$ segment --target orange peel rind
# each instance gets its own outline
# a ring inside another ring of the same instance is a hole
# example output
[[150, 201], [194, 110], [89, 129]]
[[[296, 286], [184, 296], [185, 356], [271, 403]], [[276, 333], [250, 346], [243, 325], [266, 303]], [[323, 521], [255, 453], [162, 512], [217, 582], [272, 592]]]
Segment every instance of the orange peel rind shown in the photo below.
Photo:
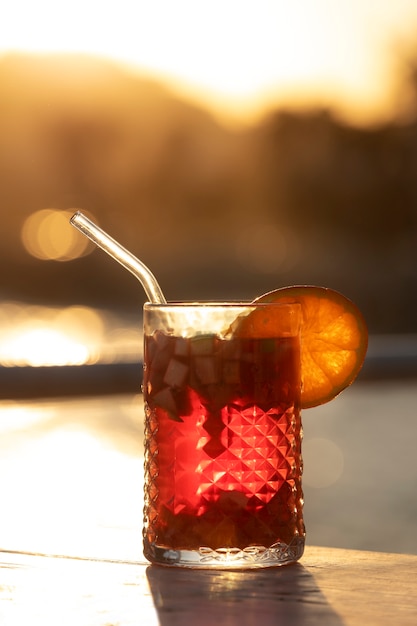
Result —
[[[368, 331], [363, 315], [353, 302], [338, 292], [328, 288], [305, 285], [297, 285], [272, 291], [257, 298], [254, 303], [298, 303], [301, 308], [301, 378], [302, 382], [301, 401], [302, 408], [309, 408], [326, 403], [335, 397], [355, 380], [364, 362], [368, 344]], [[258, 325], [263, 327], [264, 332], [273, 331], [273, 326], [279, 328], [279, 320], [274, 319], [273, 308], [265, 307], [249, 314], [247, 323], [250, 323], [252, 328]]]

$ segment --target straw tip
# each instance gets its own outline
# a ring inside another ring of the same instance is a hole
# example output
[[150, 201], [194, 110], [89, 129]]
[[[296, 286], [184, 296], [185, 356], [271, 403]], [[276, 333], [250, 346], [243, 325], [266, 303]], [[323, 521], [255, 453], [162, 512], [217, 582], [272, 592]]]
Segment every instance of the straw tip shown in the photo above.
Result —
[[76, 211], [69, 220], [72, 225], [76, 224], [78, 219], [83, 216], [80, 210], [76, 210]]

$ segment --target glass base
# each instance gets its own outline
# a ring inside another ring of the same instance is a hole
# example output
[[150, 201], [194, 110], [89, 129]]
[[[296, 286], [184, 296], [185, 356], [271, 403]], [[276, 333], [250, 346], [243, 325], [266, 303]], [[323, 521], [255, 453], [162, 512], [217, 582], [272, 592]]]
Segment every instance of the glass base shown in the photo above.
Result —
[[177, 550], [155, 545], [145, 545], [145, 557], [153, 563], [173, 567], [182, 567], [198, 569], [250, 569], [276, 567], [296, 562], [303, 555], [305, 542], [304, 537], [296, 537], [289, 545], [282, 543], [277, 543], [268, 548], [260, 546], [251, 546], [244, 549], [234, 548], [221, 548], [214, 550], [207, 547], [201, 547], [197, 550]]

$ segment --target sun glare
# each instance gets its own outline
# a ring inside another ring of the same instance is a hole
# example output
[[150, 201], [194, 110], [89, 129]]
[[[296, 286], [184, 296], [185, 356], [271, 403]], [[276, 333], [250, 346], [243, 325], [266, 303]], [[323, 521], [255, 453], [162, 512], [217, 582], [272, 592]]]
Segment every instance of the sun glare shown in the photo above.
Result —
[[[8, 450], [3, 448], [0, 463], [0, 483], [4, 502], [9, 503], [10, 515], [3, 515], [0, 524], [3, 539], [11, 546], [19, 545], [19, 549], [37, 549], [48, 553], [95, 557], [100, 556], [116, 557], [121, 554], [125, 557], [132, 552], [132, 546], [126, 545], [126, 533], [120, 532], [121, 525], [140, 519], [141, 501], [140, 491], [132, 498], [132, 488], [138, 482], [127, 478], [140, 475], [141, 457], [132, 457], [119, 450], [95, 432], [88, 431], [82, 424], [71, 423], [71, 419], [60, 414], [56, 405], [46, 406], [41, 409], [51, 422], [49, 428], [41, 415], [38, 424], [34, 422], [30, 431], [17, 433], [13, 439], [12, 433], [5, 431], [2, 438], [10, 444]], [[86, 405], [75, 405], [72, 410], [82, 415]], [[8, 406], [3, 404], [0, 408], [1, 413]]]
[[[2, 327], [0, 333], [0, 364], [8, 366], [43, 366], [78, 365], [95, 362], [98, 358], [100, 348], [103, 338], [104, 325], [101, 316], [90, 308], [79, 306], [69, 307], [61, 311], [44, 307], [21, 307], [3, 304], [2, 309]], [[8, 317], [10, 310], [18, 312], [17, 316]]]
[[7, 354], [12, 354], [14, 359], [15, 363], [23, 363], [30, 366], [61, 365], [80, 365], [89, 361], [89, 355], [87, 347], [68, 338], [60, 332], [46, 328], [30, 328], [24, 332], [20, 333], [2, 346], [2, 350]]
[[345, 108], [371, 110], [386, 103], [393, 69], [390, 63], [394, 44], [414, 41], [417, 27], [417, 6], [414, 0], [383, 0], [377, 3], [365, 3], [361, 0], [341, 0], [337, 3], [326, 0], [301, 0], [297, 2], [262, 0], [255, 3], [238, 0], [199, 3], [192, 0], [179, 0], [175, 3], [165, 0], [143, 3], [127, 0], [111, 3], [73, 1], [70, 8], [63, 10], [60, 4], [46, 0], [31, 3], [24, 0], [18, 0], [8, 5], [6, 18], [0, 24], [0, 51], [25, 51], [39, 53], [64, 52], [93, 54], [119, 61], [145, 73], [150, 73], [165, 80], [189, 95], [202, 99], [216, 108], [237, 115], [256, 110], [274, 100], [324, 100]]
[[2, 302], [0, 306], [0, 366], [12, 367], [21, 366], [49, 366], [78, 365], [99, 363], [111, 363], [119, 361], [139, 363], [141, 359], [142, 339], [140, 320], [129, 322], [121, 319], [107, 311], [96, 310], [86, 306], [77, 305], [61, 308], [22, 305], [14, 302]]

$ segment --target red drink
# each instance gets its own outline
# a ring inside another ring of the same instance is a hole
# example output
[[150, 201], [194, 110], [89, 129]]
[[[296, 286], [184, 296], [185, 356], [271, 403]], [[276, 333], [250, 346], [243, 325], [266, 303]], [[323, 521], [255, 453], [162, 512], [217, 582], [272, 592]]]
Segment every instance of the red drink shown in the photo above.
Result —
[[[296, 328], [297, 306], [277, 305], [289, 309], [290, 324], [276, 337], [239, 337], [238, 325], [231, 328], [224, 320], [226, 312], [231, 320], [248, 314], [253, 306], [207, 305], [216, 311], [216, 319], [222, 316], [221, 327], [227, 331], [197, 333], [189, 330], [182, 334], [172, 326], [178, 325], [176, 307], [180, 307], [182, 319], [186, 308], [201, 309], [203, 305], [150, 306], [145, 305], [145, 359], [144, 386], [146, 421], [145, 446], [145, 509], [144, 554], [152, 562], [197, 567], [264, 567], [294, 561], [301, 556], [304, 544], [301, 477], [300, 363], [299, 337]], [[161, 325], [159, 311], [168, 309], [170, 313]]]

